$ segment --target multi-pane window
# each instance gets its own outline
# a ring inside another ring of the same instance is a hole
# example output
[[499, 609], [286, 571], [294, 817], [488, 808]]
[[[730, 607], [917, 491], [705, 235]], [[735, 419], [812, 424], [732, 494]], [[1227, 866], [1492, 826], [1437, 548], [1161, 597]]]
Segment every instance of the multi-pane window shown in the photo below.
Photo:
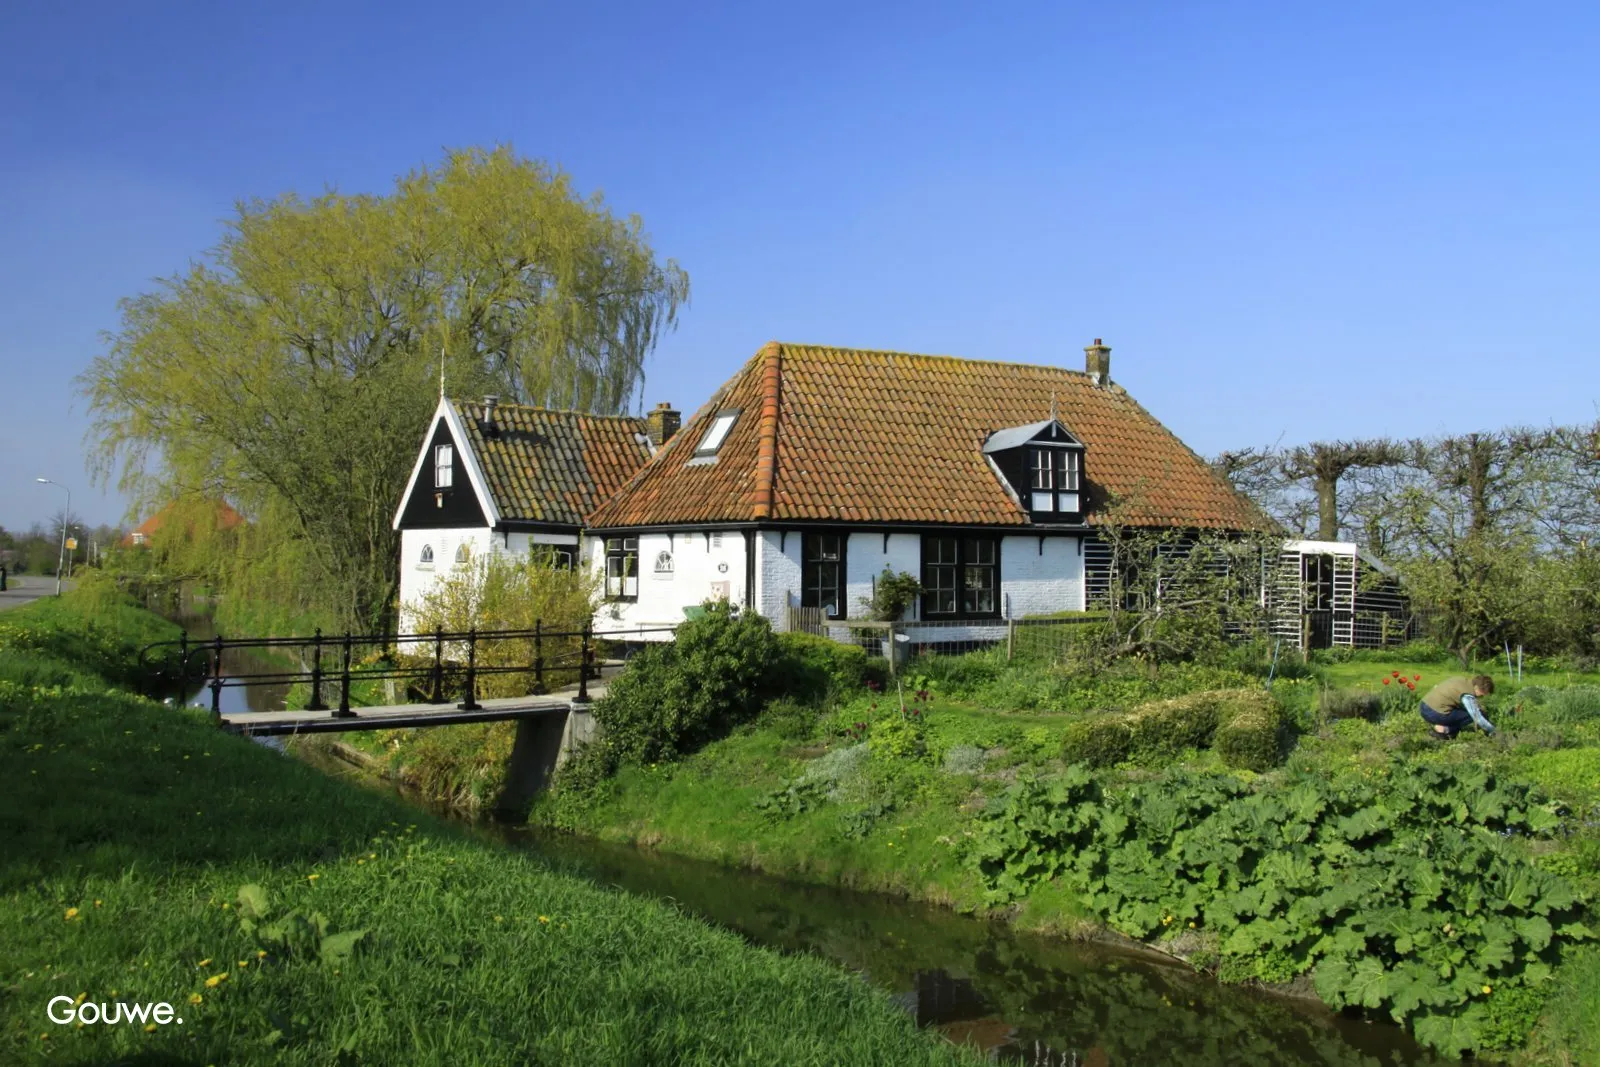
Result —
[[435, 447], [435, 488], [440, 489], [450, 488], [453, 483], [453, 446], [446, 444], [442, 444]]
[[618, 537], [605, 539], [605, 597], [614, 600], [636, 600], [638, 593], [638, 537]]
[[802, 579], [802, 606], [822, 608], [828, 618], [841, 618], [846, 614], [845, 589], [845, 534], [806, 533], [803, 540]]
[[998, 551], [996, 538], [924, 537], [923, 542], [923, 617], [980, 617], [997, 615], [999, 602]]
[[1081, 511], [1080, 502], [1082, 453], [1075, 449], [1034, 448], [1030, 450], [1029, 463], [1031, 496], [1030, 509], [1034, 511], [1054, 511], [1075, 513]]

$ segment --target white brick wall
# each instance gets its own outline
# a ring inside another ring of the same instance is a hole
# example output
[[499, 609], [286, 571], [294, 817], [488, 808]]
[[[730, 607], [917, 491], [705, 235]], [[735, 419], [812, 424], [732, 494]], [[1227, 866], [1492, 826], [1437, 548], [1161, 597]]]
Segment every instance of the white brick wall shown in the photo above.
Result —
[[[746, 576], [744, 535], [740, 530], [639, 534], [639, 569], [638, 598], [635, 602], [615, 601], [603, 603], [596, 617], [596, 630], [615, 630], [633, 627], [675, 626], [685, 620], [683, 609], [723, 595], [735, 603], [743, 603]], [[590, 563], [603, 575], [605, 552], [603, 537], [587, 538]], [[667, 572], [657, 572], [657, 559], [663, 552], [670, 554], [672, 569]], [[659, 639], [667, 635], [646, 635], [644, 639]]]
[[[869, 611], [860, 601], [871, 597], [874, 581], [887, 567], [895, 573], [906, 572], [921, 580], [921, 538], [920, 534], [892, 533], [886, 537], [881, 533], [854, 533], [849, 536], [846, 564], [846, 601], [848, 618], [866, 618]], [[918, 610], [914, 606], [911, 615]]]
[[1005, 536], [1001, 543], [1002, 610], [1009, 617], [1020, 617], [1071, 610], [1084, 610], [1084, 559], [1081, 549], [1082, 539], [1074, 537], [1044, 537], [1041, 553], [1040, 538], [1035, 536]]
[[778, 630], [786, 626], [785, 608], [790, 604], [798, 604], [801, 590], [801, 566], [802, 536], [797, 532], [790, 532], [786, 538], [778, 531], [760, 531], [757, 540], [756, 592], [754, 601], [758, 612], [770, 620]]

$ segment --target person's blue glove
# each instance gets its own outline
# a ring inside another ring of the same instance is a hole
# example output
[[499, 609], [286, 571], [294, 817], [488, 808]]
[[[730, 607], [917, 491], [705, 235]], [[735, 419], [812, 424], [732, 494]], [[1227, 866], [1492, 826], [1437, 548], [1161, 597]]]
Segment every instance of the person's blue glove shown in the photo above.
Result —
[[1478, 727], [1488, 734], [1492, 735], [1496, 732], [1494, 727], [1487, 719], [1480, 708], [1474, 695], [1468, 693], [1462, 697], [1463, 705]]

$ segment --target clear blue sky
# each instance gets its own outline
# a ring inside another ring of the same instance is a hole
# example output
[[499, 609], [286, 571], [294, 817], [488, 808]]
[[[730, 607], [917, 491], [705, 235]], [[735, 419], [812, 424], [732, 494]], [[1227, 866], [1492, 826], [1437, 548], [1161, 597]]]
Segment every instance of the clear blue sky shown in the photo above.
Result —
[[1593, 4], [1169, 3], [981, 5], [524, 3], [6, 4], [0, 23], [0, 526], [25, 527], [60, 501], [35, 475], [66, 481], [90, 522], [119, 519], [124, 501], [93, 489], [83, 466], [85, 413], [70, 384], [117, 321], [116, 303], [207, 249], [236, 198], [340, 189], [377, 191], [448, 146], [503, 143], [561, 165], [620, 212], [641, 214], [656, 249], [690, 271], [694, 301], [651, 362], [646, 397], [691, 409], [768, 338], [1082, 366], [1082, 347], [1098, 335], [1113, 347], [1113, 376], [1197, 450], [1385, 433], [1399, 435], [1594, 419], [1600, 399], [1600, 76], [1600, 9]]

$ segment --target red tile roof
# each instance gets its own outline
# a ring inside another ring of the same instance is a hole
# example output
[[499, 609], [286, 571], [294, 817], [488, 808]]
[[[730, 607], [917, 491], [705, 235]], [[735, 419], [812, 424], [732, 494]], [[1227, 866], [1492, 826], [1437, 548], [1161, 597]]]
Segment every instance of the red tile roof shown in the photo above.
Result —
[[553, 410], [502, 403], [494, 411], [495, 434], [485, 435], [482, 420], [486, 410], [481, 402], [452, 400], [502, 518], [581, 527], [584, 515], [622, 486], [650, 457], [644, 419]]
[[[1091, 524], [1100, 519], [1110, 494], [1127, 501], [1129, 521], [1150, 525], [1243, 529], [1263, 522], [1260, 512], [1117, 385], [1097, 386], [1086, 373], [1056, 367], [769, 342], [623, 488], [589, 515], [589, 527], [604, 528], [727, 521], [790, 520], [1025, 526], [1032, 522], [987, 462], [981, 448], [989, 433], [1049, 418], [1053, 404], [1060, 419], [1086, 446], [1085, 473]], [[741, 413], [712, 463], [693, 456], [713, 416], [734, 408]]]
[[[126, 547], [146, 543], [170, 518], [172, 513], [179, 505], [175, 502], [167, 504], [123, 537], [118, 544]], [[233, 530], [246, 521], [237, 511], [224, 501], [216, 501], [213, 505], [215, 512], [214, 525], [219, 530]], [[194, 527], [198, 520], [191, 515], [188, 521], [188, 533], [192, 536]]]

